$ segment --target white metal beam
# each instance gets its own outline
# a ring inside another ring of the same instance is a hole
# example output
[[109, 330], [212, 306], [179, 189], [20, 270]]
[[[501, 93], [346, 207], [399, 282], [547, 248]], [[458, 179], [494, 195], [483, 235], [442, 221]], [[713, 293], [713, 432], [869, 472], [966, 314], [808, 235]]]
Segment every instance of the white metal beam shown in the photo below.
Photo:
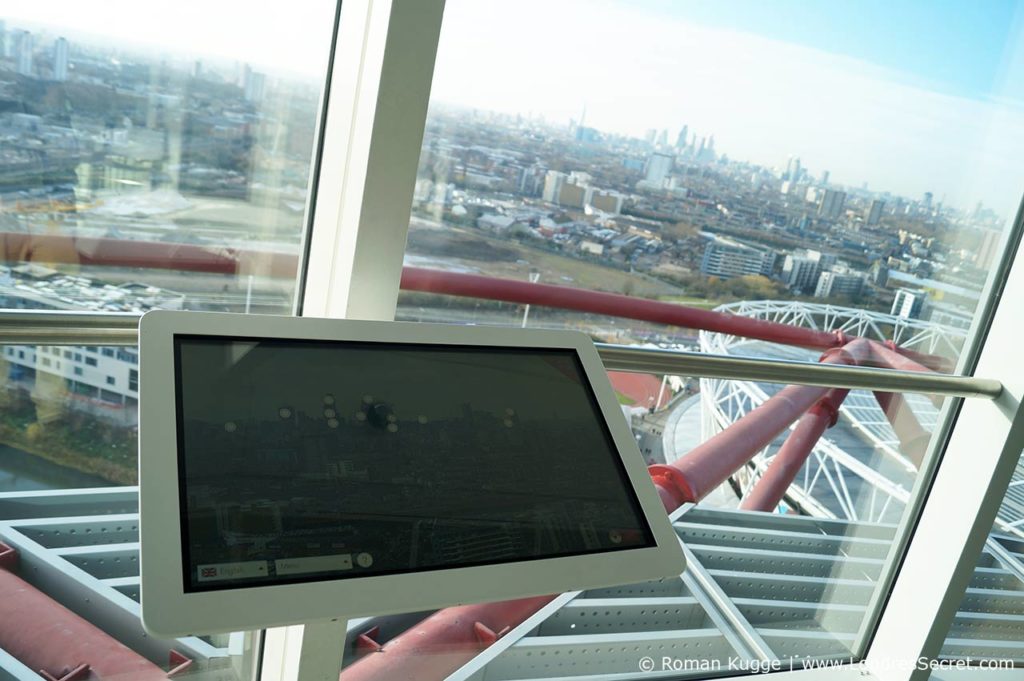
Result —
[[308, 237], [308, 259], [303, 286], [301, 313], [305, 316], [390, 320], [394, 317], [416, 174], [444, 5], [443, 0], [365, 0], [342, 3], [328, 96], [311, 232]]

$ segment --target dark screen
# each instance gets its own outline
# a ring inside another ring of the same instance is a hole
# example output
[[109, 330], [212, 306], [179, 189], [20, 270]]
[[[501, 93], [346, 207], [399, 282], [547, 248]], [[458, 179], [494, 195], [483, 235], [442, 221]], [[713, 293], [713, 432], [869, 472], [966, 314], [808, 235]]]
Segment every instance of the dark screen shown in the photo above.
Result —
[[328, 341], [305, 341], [179, 336], [175, 338], [178, 440], [185, 590], [196, 591], [463, 567], [651, 546], [655, 544], [575, 351]]

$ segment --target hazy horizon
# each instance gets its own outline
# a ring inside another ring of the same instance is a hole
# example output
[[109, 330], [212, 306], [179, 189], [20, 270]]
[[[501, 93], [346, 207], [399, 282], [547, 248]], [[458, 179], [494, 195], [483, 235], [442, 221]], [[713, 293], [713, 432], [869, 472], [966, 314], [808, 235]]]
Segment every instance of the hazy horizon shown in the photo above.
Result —
[[[1024, 45], [1017, 37], [1024, 26], [1024, 3], [1013, 0], [989, 3], [908, 1], [895, 6], [874, 0], [851, 7], [786, 0], [771, 3], [644, 0], [447, 0], [431, 98], [440, 103], [512, 114], [541, 115], [553, 124], [566, 125], [585, 109], [588, 127], [641, 138], [648, 129], [668, 129], [670, 145], [684, 124], [699, 137], [714, 135], [718, 154], [778, 169], [794, 154], [815, 178], [828, 169], [832, 182], [917, 199], [931, 191], [935, 200], [969, 211], [980, 200], [1007, 221], [1015, 215], [1024, 185]], [[14, 4], [0, 0], [0, 19], [70, 27], [68, 33], [106, 35], [149, 50], [172, 49], [191, 57], [241, 61], [315, 77], [325, 66], [333, 3], [315, 0], [257, 8], [236, 0], [215, 2], [156, 0], [143, 6], [123, 0], [86, 5], [66, 0]], [[309, 26], [318, 26], [321, 39], [310, 39]]]

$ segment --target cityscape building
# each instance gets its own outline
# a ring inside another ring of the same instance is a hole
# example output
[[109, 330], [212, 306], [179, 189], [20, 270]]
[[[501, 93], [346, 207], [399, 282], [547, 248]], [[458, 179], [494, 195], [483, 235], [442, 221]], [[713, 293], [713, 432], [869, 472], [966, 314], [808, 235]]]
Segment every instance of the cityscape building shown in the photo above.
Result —
[[768, 277], [772, 274], [777, 256], [774, 250], [756, 248], [719, 236], [710, 236], [701, 260], [701, 272], [706, 275], [727, 278], [752, 275]]
[[688, 138], [689, 134], [688, 125], [683, 125], [677, 137], [675, 146], [677, 150], [681, 151], [685, 149], [688, 145]]
[[929, 300], [928, 294], [924, 290], [904, 288], [900, 287], [896, 292], [891, 309], [891, 314], [906, 319], [919, 319], [923, 318], [928, 306]]
[[823, 271], [819, 274], [817, 283], [814, 292], [816, 298], [848, 297], [853, 298], [860, 296], [865, 283], [865, 274], [851, 271], [847, 268], [836, 266], [833, 270]]
[[64, 37], [60, 37], [54, 42], [53, 51], [53, 80], [60, 82], [67, 80], [68, 74], [69, 47], [68, 42]]
[[789, 289], [796, 292], [810, 293], [815, 290], [821, 272], [830, 269], [836, 262], [835, 256], [821, 253], [815, 250], [808, 249], [801, 251], [787, 254], [783, 262], [781, 273], [782, 279]]
[[784, 179], [788, 180], [793, 183], [800, 181], [801, 169], [801, 165], [799, 157], [794, 156], [790, 156], [787, 161]]
[[829, 219], [837, 219], [842, 216], [847, 193], [837, 190], [827, 189], [823, 192], [817, 211], [819, 216]]
[[978, 267], [984, 269], [991, 267], [999, 251], [1002, 239], [1002, 232], [990, 229], [980, 229], [981, 236], [979, 245], [974, 256], [974, 264]]
[[25, 30], [19, 30], [14, 33], [14, 48], [17, 73], [23, 76], [33, 76], [33, 71], [34, 43], [33, 35], [29, 32]]
[[865, 216], [866, 223], [871, 226], [877, 225], [880, 222], [885, 205], [885, 201], [878, 199], [872, 199]]
[[546, 173], [542, 196], [543, 200], [549, 203], [558, 203], [561, 195], [562, 188], [569, 175], [558, 171], [550, 170]]
[[652, 153], [648, 158], [645, 169], [645, 181], [651, 185], [659, 188], [663, 186], [668, 175], [672, 170], [674, 162], [674, 158], [671, 154], [657, 153]]

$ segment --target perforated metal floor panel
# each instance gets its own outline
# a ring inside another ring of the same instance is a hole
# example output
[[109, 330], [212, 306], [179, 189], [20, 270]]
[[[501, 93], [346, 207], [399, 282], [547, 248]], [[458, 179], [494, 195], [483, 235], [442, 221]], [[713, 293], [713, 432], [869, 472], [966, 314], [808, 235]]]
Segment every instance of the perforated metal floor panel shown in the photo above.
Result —
[[[524, 681], [528, 679], [557, 679], [699, 678], [708, 674], [703, 669], [639, 671], [643, 657], [721, 661], [725, 670], [729, 660], [767, 661], [794, 658], [849, 658], [895, 532], [895, 526], [769, 514], [690, 508], [674, 524], [688, 551], [688, 572], [677, 579], [584, 592], [552, 612], [539, 612], [525, 636], [504, 638], [451, 678], [472, 681]], [[993, 539], [986, 548], [944, 652], [948, 656], [1003, 657], [1024, 661], [1024, 575], [1006, 561], [1024, 557], [1024, 543], [1006, 536]], [[1001, 546], [1009, 556], [998, 555]]]

